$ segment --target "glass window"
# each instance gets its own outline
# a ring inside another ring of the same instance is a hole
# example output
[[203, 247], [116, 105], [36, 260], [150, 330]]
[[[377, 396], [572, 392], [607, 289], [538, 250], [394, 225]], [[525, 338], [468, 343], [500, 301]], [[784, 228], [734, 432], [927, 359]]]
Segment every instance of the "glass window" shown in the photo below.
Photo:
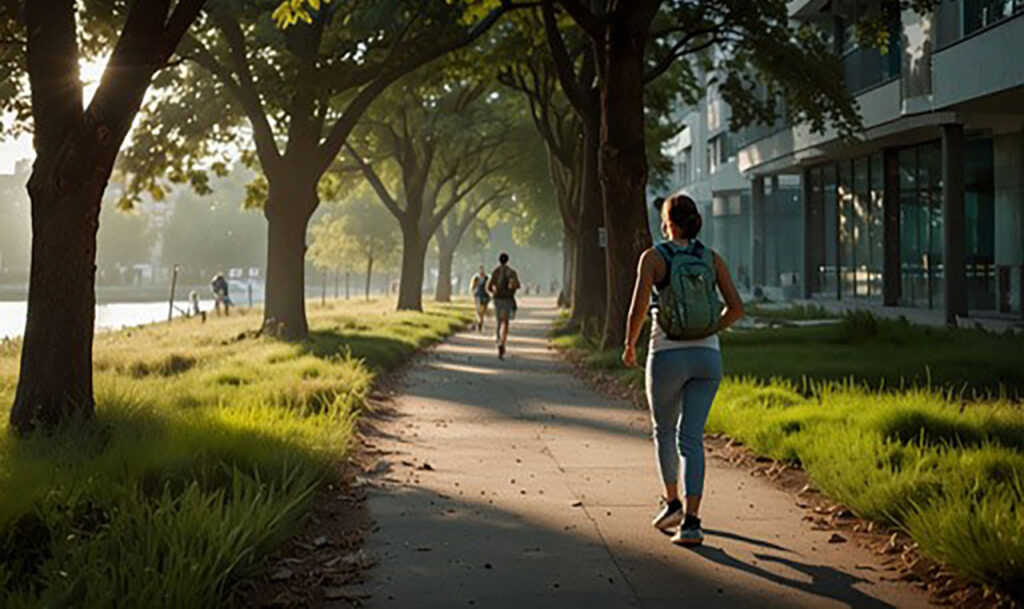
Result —
[[926, 215], [922, 220], [926, 224], [922, 229], [922, 235], [927, 235], [926, 244], [927, 282], [927, 307], [932, 308], [941, 308], [943, 301], [943, 230], [941, 148], [938, 142], [920, 145], [918, 158], [919, 166], [919, 195], [922, 207]]
[[965, 187], [966, 237], [966, 263], [969, 310], [997, 310], [996, 274], [994, 264], [994, 244], [995, 238], [993, 153], [992, 138], [973, 138], [965, 142]]
[[870, 199], [869, 221], [870, 227], [870, 256], [869, 271], [870, 293], [874, 296], [882, 296], [884, 264], [884, 185], [885, 181], [883, 156], [880, 152], [871, 156], [869, 165]]
[[821, 275], [821, 288], [824, 293], [838, 296], [838, 263], [837, 259], [838, 241], [838, 210], [836, 165], [827, 165], [823, 170], [823, 199], [824, 235], [824, 262]]
[[967, 35], [1004, 19], [1021, 9], [1024, 5], [1020, 0], [963, 0], [963, 25], [964, 35]]
[[805, 255], [810, 256], [808, 267], [814, 275], [808, 278], [812, 294], [818, 294], [822, 292], [824, 269], [824, 235], [822, 172], [822, 167], [814, 167], [808, 171], [809, 191], [809, 199], [807, 203], [807, 215], [805, 221], [809, 223], [807, 234], [809, 238]]
[[852, 165], [852, 161], [841, 161], [838, 167], [838, 194], [839, 269], [842, 297], [854, 297], [856, 293], [855, 273], [856, 265], [854, 246], [854, 223]]
[[908, 148], [899, 151], [900, 195], [900, 229], [901, 303], [906, 306], [914, 306], [920, 303], [920, 299], [924, 296], [926, 304], [926, 292], [923, 288], [925, 263], [923, 242], [921, 232], [921, 217], [922, 213], [917, 186], [919, 182], [918, 167], [918, 148]]
[[868, 170], [868, 157], [859, 157], [854, 163], [852, 223], [855, 275], [855, 294], [859, 297], [870, 297], [871, 293], [869, 277], [871, 256], [870, 207], [869, 179]]

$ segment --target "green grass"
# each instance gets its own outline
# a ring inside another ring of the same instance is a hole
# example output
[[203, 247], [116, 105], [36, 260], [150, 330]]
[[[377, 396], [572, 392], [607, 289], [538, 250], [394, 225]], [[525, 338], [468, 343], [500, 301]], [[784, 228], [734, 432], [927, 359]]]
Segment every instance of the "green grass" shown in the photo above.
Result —
[[74, 421], [52, 435], [16, 440], [5, 427], [16, 381], [17, 343], [7, 344], [0, 355], [0, 529], [0, 605], [7, 607], [64, 606], [142, 607], [155, 606], [206, 607], [225, 603], [226, 590], [294, 531], [308, 511], [314, 491], [349, 447], [353, 422], [370, 391], [376, 373], [395, 367], [417, 350], [449, 334], [469, 319], [468, 308], [435, 308], [423, 314], [384, 312], [390, 305], [378, 303], [310, 308], [311, 338], [300, 344], [287, 344], [246, 334], [260, 322], [257, 316], [236, 316], [203, 324], [186, 321], [98, 335], [95, 347], [97, 414], [91, 421]]
[[[723, 356], [727, 373], [708, 422], [708, 430], [738, 438], [759, 454], [800, 464], [827, 495], [850, 506], [859, 515], [903, 528], [919, 543], [923, 551], [973, 579], [1024, 600], [1024, 411], [1019, 401], [996, 397], [965, 400], [965, 396], [991, 396], [1001, 388], [1022, 387], [1024, 339], [969, 331], [930, 330], [859, 316], [846, 317], [840, 326], [730, 332], [723, 337]], [[562, 334], [553, 339], [562, 347], [577, 350], [588, 366], [607, 370], [632, 387], [643, 386], [642, 370], [621, 368], [616, 351], [601, 352], [576, 334]], [[930, 380], [917, 369], [927, 364], [931, 371]]]
[[902, 321], [880, 319], [868, 313], [851, 313], [843, 316], [838, 324], [800, 328], [781, 328], [728, 332], [723, 337], [723, 346], [729, 354], [724, 363], [727, 374], [767, 380], [784, 378], [800, 386], [807, 379], [817, 381], [853, 381], [878, 389], [916, 386], [962, 392], [968, 397], [1024, 397], [1024, 339], [1020, 335], [998, 334], [981, 330], [953, 330], [912, 325]]

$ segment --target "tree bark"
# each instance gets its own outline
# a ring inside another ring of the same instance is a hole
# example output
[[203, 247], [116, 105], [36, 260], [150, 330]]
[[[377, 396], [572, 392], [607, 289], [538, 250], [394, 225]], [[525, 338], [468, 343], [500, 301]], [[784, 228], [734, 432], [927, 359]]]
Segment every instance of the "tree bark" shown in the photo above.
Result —
[[367, 258], [367, 264], [365, 284], [365, 300], [370, 300], [370, 295], [372, 280], [372, 274], [374, 262], [374, 258], [371, 254]]
[[268, 223], [268, 245], [265, 302], [263, 326], [266, 332], [287, 340], [300, 340], [308, 336], [308, 323], [305, 308], [305, 267], [306, 235], [309, 219], [319, 203], [316, 192], [318, 176], [302, 180], [271, 179], [269, 196], [264, 213]]
[[421, 237], [418, 222], [407, 222], [402, 224], [403, 244], [400, 281], [397, 310], [409, 310], [422, 311], [422, 296], [425, 273], [426, 241]]
[[59, 177], [44, 169], [48, 162], [39, 158], [29, 184], [33, 232], [27, 319], [21, 357], [19, 380], [10, 417], [11, 426], [22, 434], [38, 427], [50, 430], [61, 422], [75, 417], [84, 418], [92, 416], [94, 409], [92, 374], [92, 346], [95, 316], [95, 261], [99, 208], [107, 179], [65, 184], [64, 188], [57, 187]]
[[454, 254], [453, 249], [439, 245], [439, 254], [438, 281], [435, 292], [435, 302], [450, 302], [452, 295], [452, 273]]
[[646, 185], [648, 168], [646, 158], [644, 107], [645, 45], [650, 22], [643, 14], [630, 19], [609, 19], [602, 61], [601, 96], [602, 111], [600, 169], [603, 192], [605, 222], [607, 227], [607, 304], [602, 346], [608, 349], [622, 344], [638, 259], [643, 251], [651, 245], [646, 208]]
[[607, 270], [606, 251], [599, 246], [599, 230], [605, 226], [605, 216], [598, 171], [599, 141], [599, 129], [595, 121], [589, 121], [584, 131], [584, 156], [580, 206], [579, 229], [576, 252], [571, 320], [574, 326], [597, 335], [602, 329], [605, 318], [607, 299]]
[[563, 225], [562, 256], [562, 277], [557, 299], [558, 306], [562, 308], [570, 308], [572, 304], [572, 289], [574, 282], [574, 275], [575, 255], [577, 246], [576, 237], [567, 227]]

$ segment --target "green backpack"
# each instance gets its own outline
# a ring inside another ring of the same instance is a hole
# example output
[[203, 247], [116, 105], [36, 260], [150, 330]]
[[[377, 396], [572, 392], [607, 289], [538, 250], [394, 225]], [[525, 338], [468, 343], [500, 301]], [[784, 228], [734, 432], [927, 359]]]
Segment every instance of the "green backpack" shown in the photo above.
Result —
[[658, 291], [657, 322], [667, 337], [672, 340], [693, 340], [707, 337], [716, 333], [723, 308], [718, 296], [716, 275], [713, 262], [713, 252], [694, 239], [686, 248], [670, 242], [659, 243], [655, 248], [667, 264], [667, 285]]

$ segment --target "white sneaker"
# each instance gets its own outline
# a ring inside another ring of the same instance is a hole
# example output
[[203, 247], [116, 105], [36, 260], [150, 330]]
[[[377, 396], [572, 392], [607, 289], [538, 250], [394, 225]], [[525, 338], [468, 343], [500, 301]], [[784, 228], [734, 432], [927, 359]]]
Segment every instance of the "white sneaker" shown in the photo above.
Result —
[[679, 526], [683, 520], [683, 507], [681, 501], [677, 499], [671, 502], [664, 501], [666, 500], [661, 498], [662, 508], [652, 522], [652, 526], [660, 530], [667, 530]]
[[704, 537], [701, 527], [701, 522], [699, 518], [694, 516], [687, 516], [685, 520], [671, 540], [673, 544], [684, 546], [697, 546], [702, 544]]

